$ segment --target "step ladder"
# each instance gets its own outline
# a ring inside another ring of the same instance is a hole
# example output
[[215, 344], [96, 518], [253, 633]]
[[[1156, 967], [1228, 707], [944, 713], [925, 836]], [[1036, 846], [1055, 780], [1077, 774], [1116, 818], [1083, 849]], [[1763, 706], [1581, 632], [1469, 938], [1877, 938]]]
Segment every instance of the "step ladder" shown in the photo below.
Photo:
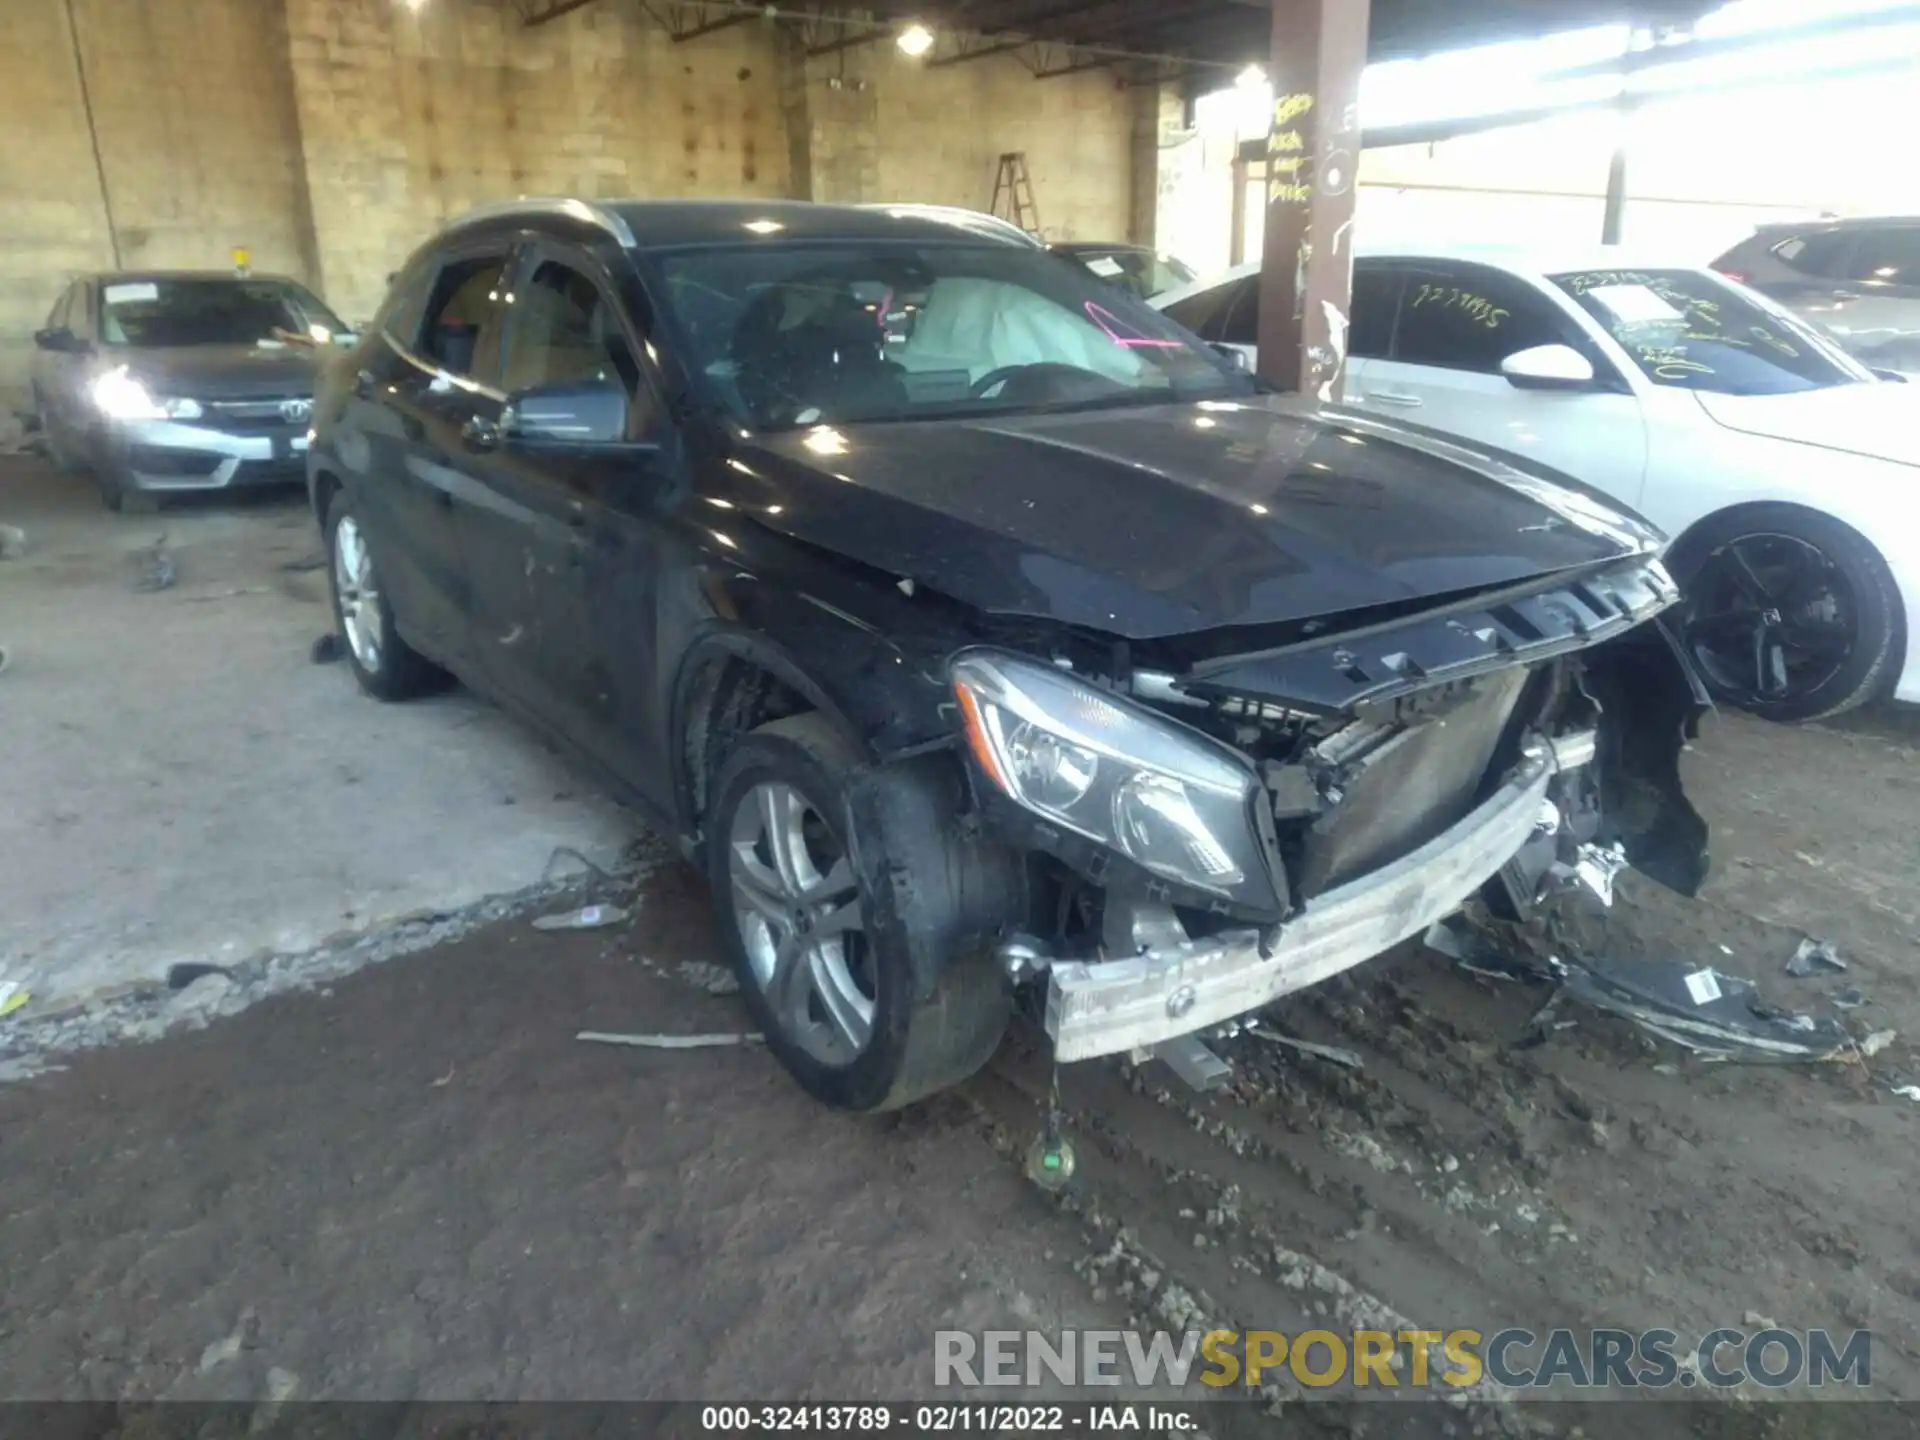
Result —
[[996, 217], [1008, 220], [1030, 234], [1039, 236], [1040, 226], [1025, 152], [1006, 152], [999, 156], [990, 209]]

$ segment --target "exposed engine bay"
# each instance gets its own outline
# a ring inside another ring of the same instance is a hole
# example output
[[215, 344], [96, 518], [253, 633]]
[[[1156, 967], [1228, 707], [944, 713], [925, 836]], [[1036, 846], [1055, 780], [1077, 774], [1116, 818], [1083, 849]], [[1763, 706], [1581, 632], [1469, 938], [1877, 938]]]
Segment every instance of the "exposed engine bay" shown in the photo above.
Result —
[[[1553, 894], [1582, 885], [1610, 904], [1614, 874], [1630, 863], [1682, 893], [1695, 893], [1706, 871], [1706, 826], [1680, 789], [1677, 758], [1707, 707], [1703, 689], [1654, 615], [1671, 600], [1671, 586], [1656, 564], [1637, 604], [1592, 579], [1572, 588], [1604, 618], [1589, 620], [1552, 593], [1527, 598], [1564, 622], [1558, 633], [1505, 603], [1497, 629], [1432, 614], [1381, 627], [1371, 638], [1384, 661], [1334, 637], [1248, 654], [1208, 655], [1180, 671], [1142, 665], [1127, 646], [1054, 653], [1053, 666], [1216, 741], [1259, 777], [1248, 792], [1271, 886], [1214, 896], [1126, 865], [1061, 828], [1037, 826], [1020, 835], [1030, 859], [1031, 927], [1008, 950], [1016, 977], [1050, 971], [1049, 1025], [1064, 1058], [1111, 1051], [1117, 1036], [1177, 1036], [1188, 1004], [1220, 1016], [1339, 971], [1403, 937], [1414, 914], [1445, 914], [1478, 891], [1499, 913], [1522, 917]], [[1419, 630], [1472, 637], [1479, 652], [1449, 666], [1421, 655]], [[1362, 693], [1339, 705], [1313, 684], [1329, 671]], [[1182, 978], [1220, 969], [1201, 989]], [[1070, 1034], [1077, 1013], [1087, 1034]]]

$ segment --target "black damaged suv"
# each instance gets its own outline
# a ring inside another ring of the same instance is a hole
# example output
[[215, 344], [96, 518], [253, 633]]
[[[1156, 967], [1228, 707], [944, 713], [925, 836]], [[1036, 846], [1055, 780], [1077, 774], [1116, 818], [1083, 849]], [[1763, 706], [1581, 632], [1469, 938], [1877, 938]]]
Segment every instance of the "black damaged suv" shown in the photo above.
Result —
[[1482, 891], [1514, 911], [1626, 861], [1687, 892], [1705, 871], [1705, 827], [1680, 791], [1675, 760], [1703, 694], [1654, 617], [1676, 599], [1649, 527], [1573, 482], [1431, 434], [1265, 391], [1191, 335], [1068, 260], [915, 211], [762, 203], [587, 203], [525, 201], [469, 215], [411, 257], [366, 336], [322, 381], [308, 472], [351, 666], [368, 693], [397, 700], [455, 676], [533, 723], [666, 829], [709, 875], [725, 942], [772, 1049], [813, 1095], [851, 1110], [900, 1106], [982, 1066], [1016, 1012], [1045, 1029], [1061, 1061], [1121, 1052], [1192, 1056], [1196, 1033], [1369, 959]]

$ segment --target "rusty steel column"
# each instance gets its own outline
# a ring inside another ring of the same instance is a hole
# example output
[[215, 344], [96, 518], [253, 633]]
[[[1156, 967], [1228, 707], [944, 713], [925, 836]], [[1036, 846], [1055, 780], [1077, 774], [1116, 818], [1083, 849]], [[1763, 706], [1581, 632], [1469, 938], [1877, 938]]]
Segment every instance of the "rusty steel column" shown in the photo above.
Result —
[[1361, 139], [1358, 102], [1367, 44], [1369, 0], [1273, 0], [1271, 75], [1274, 100], [1266, 151], [1267, 203], [1260, 289], [1259, 372], [1276, 385], [1327, 400], [1338, 400], [1346, 355], [1352, 272], [1353, 215]]

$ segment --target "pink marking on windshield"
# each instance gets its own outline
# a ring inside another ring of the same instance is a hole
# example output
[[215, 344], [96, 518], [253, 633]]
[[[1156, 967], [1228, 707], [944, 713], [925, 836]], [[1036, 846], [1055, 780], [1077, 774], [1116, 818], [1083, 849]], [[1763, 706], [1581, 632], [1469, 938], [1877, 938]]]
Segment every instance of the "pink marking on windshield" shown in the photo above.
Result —
[[1137, 335], [1129, 336], [1118, 333], [1125, 328], [1124, 323], [1095, 301], [1086, 301], [1084, 307], [1089, 317], [1116, 345], [1127, 348], [1153, 348], [1184, 349], [1182, 341], [1154, 339]]

